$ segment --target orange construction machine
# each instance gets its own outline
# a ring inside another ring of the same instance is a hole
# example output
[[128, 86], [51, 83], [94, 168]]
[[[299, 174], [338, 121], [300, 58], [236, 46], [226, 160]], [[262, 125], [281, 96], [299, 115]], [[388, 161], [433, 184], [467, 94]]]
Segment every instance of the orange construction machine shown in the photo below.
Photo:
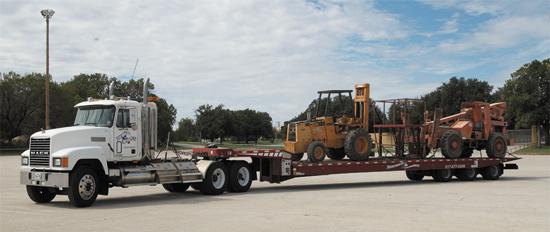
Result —
[[[425, 121], [422, 129], [428, 148], [440, 148], [443, 155], [447, 158], [467, 158], [471, 156], [474, 149], [479, 150], [485, 149], [488, 156], [494, 158], [502, 158], [506, 155], [508, 142], [507, 138], [506, 123], [504, 119], [504, 113], [507, 105], [503, 102], [494, 103], [490, 104], [485, 102], [468, 102], [462, 104], [460, 113], [442, 118], [440, 110], [434, 111], [434, 121]], [[428, 118], [428, 112], [425, 112], [424, 119]]]
[[[367, 159], [373, 152], [373, 144], [368, 132], [369, 106], [369, 84], [357, 84], [355, 87], [355, 96], [351, 102], [351, 96], [352, 90], [334, 90], [318, 91], [319, 97], [315, 105], [314, 109], [310, 109], [309, 113], [308, 120], [289, 123], [287, 127], [287, 134], [285, 142], [285, 151], [292, 154], [292, 160], [300, 160], [306, 152], [309, 162], [318, 162], [324, 160], [326, 156], [334, 160], [341, 160], [347, 155], [349, 159], [358, 161]], [[346, 104], [343, 96], [348, 95], [347, 101], [353, 106], [353, 115], [346, 115], [336, 116], [331, 114], [328, 110], [332, 100], [337, 97], [342, 105]], [[314, 114], [312, 119], [311, 113]]]

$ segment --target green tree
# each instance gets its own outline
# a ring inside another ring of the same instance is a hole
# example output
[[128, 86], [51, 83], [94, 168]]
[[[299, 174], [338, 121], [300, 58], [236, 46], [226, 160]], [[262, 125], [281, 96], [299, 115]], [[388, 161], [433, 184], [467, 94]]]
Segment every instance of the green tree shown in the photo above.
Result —
[[474, 78], [469, 79], [452, 77], [448, 82], [443, 84], [435, 90], [422, 97], [425, 101], [427, 110], [433, 111], [436, 108], [441, 108], [443, 115], [450, 115], [458, 113], [463, 102], [479, 101], [490, 102], [492, 98], [491, 92], [493, 88], [488, 82], [478, 80]]
[[[44, 127], [43, 113], [44, 97], [44, 78], [41, 74], [33, 73], [22, 76], [13, 72], [1, 73], [0, 86], [0, 134], [3, 140], [10, 142], [13, 138], [23, 134], [30, 134], [32, 130], [36, 131], [36, 127]], [[37, 123], [32, 126], [28, 122], [36, 121]]]
[[198, 132], [197, 128], [195, 124], [191, 118], [182, 118], [178, 123], [178, 127], [175, 131], [174, 134], [174, 139], [180, 141], [198, 141]]
[[518, 70], [511, 74], [511, 79], [507, 80], [501, 94], [507, 103], [507, 110], [506, 117], [509, 121], [511, 126], [515, 128], [528, 128], [532, 125], [539, 125], [543, 127], [546, 139], [545, 144], [550, 146], [550, 59], [546, 59], [542, 61], [535, 60], [522, 66]]

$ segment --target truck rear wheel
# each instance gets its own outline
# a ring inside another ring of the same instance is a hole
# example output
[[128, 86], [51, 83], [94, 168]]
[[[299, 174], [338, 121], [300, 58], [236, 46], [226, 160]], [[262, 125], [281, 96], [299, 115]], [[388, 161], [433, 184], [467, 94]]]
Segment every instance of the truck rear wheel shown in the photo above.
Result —
[[97, 175], [93, 169], [87, 166], [79, 166], [72, 172], [69, 182], [69, 186], [68, 197], [71, 203], [72, 204], [77, 207], [87, 207], [93, 204], [97, 198], [99, 186], [98, 185], [100, 182]]
[[189, 188], [190, 184], [182, 183], [172, 183], [168, 184], [163, 184], [164, 189], [168, 191], [169, 192], [181, 193], [184, 192]]
[[237, 161], [231, 163], [229, 167], [229, 181], [228, 190], [231, 192], [245, 192], [249, 190], [252, 183], [252, 175], [250, 165], [245, 161]]
[[462, 146], [463, 144], [461, 135], [456, 131], [452, 130], [449, 130], [445, 132], [441, 138], [440, 146], [443, 156], [450, 159], [454, 159], [459, 158], [462, 154]]
[[217, 161], [212, 163], [208, 168], [206, 172], [205, 177], [199, 185], [199, 191], [206, 195], [217, 195], [221, 194], [226, 191], [227, 186], [228, 174], [227, 170], [225, 166], [222, 162]]
[[341, 160], [346, 156], [344, 148], [329, 148], [327, 154], [328, 157], [332, 160]]
[[480, 172], [483, 179], [488, 180], [495, 180], [499, 179], [501, 171], [499, 167], [500, 166], [490, 166], [483, 168]]
[[422, 172], [418, 171], [406, 171], [406, 175], [409, 180], [414, 181], [421, 181], [423, 179], [424, 175]]
[[324, 160], [326, 156], [327, 150], [325, 146], [322, 142], [318, 141], [313, 141], [308, 145], [307, 152], [307, 156], [309, 161], [312, 162], [319, 162]]
[[455, 175], [459, 180], [464, 181], [471, 181], [475, 180], [477, 175], [477, 171], [475, 169], [471, 168], [466, 168], [464, 169], [460, 169], [455, 171]]
[[27, 185], [26, 188], [29, 198], [33, 201], [37, 203], [46, 203], [50, 202], [55, 198], [56, 194], [56, 189], [54, 188], [43, 187], [35, 186], [31, 186]]
[[489, 137], [487, 142], [486, 151], [488, 157], [495, 158], [504, 158], [506, 154], [507, 150], [506, 140], [505, 139], [503, 135], [499, 133], [491, 133]]
[[373, 144], [371, 138], [369, 134], [365, 129], [359, 128], [360, 129], [355, 129], [351, 131], [346, 135], [344, 148], [347, 155], [351, 160], [358, 161], [363, 161], [368, 159], [371, 154], [373, 148]]
[[449, 182], [452, 178], [452, 170], [448, 169], [441, 169], [439, 170], [435, 170], [432, 175], [433, 179], [437, 182]]

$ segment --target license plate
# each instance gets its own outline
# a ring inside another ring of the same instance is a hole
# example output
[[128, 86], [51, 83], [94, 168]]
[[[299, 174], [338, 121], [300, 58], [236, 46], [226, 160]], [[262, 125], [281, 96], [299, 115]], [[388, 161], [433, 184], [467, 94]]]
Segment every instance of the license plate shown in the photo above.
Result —
[[34, 181], [45, 181], [46, 177], [45, 178], [45, 173], [37, 172], [33, 172], [31, 176], [31, 180]]

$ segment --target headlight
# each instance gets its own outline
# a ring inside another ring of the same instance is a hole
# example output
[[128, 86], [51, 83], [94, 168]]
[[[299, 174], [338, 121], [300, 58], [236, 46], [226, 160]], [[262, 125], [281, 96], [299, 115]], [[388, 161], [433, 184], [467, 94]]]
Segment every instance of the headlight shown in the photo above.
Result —
[[66, 157], [62, 157], [64, 158], [53, 158], [53, 166], [56, 167], [68, 167], [68, 158]]
[[21, 160], [21, 164], [24, 165], [28, 165], [29, 163], [29, 157], [22, 157]]

